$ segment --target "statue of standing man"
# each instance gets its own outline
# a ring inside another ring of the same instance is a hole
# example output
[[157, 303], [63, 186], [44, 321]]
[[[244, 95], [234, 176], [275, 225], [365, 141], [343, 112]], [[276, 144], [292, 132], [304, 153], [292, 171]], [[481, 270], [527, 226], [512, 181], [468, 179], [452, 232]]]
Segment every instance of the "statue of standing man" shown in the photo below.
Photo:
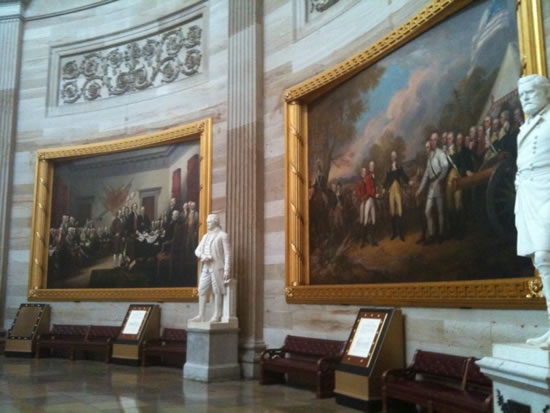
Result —
[[[516, 225], [518, 233], [517, 248], [517, 255], [530, 257], [535, 268], [539, 271], [543, 286], [542, 292], [546, 300], [548, 315], [550, 322], [550, 81], [545, 77], [538, 75], [529, 75], [519, 79], [518, 84], [519, 97], [524, 111], [529, 117], [521, 127], [517, 140], [518, 150], [516, 184], [517, 193], [515, 207]], [[550, 349], [550, 328], [546, 333], [539, 337], [527, 340], [527, 344], [538, 346], [545, 349]]]
[[207, 218], [207, 232], [202, 238], [198, 246], [195, 251], [195, 255], [201, 260], [201, 267], [198, 291], [199, 297], [199, 314], [190, 321], [204, 322], [204, 316], [207, 296], [212, 293], [214, 296], [215, 310], [210, 322], [220, 322], [222, 317], [223, 297], [226, 289], [225, 284], [230, 281], [230, 261], [231, 257], [228, 236], [221, 228], [218, 216], [214, 214], [210, 214]]

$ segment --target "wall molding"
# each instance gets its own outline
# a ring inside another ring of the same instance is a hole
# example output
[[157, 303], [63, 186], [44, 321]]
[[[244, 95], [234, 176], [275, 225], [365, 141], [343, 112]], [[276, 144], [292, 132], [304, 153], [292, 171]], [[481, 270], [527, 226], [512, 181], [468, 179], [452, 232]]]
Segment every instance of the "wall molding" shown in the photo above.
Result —
[[99, 0], [89, 4], [77, 7], [70, 8], [49, 13], [39, 14], [32, 16], [25, 16], [23, 21], [30, 21], [43, 19], [55, 17], [64, 15], [78, 12], [94, 8], [108, 4], [118, 0]]

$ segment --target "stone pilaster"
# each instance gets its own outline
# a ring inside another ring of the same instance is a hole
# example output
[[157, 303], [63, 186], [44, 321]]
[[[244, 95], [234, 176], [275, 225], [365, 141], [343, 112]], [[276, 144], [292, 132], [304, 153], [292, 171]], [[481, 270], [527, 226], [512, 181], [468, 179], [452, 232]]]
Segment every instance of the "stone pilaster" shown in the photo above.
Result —
[[260, 353], [265, 347], [263, 340], [263, 245], [264, 241], [263, 220], [263, 27], [263, 0], [229, 0], [228, 4], [229, 10], [228, 61], [227, 170], [227, 227], [232, 246], [234, 259], [232, 270], [239, 281], [238, 316], [241, 330], [239, 340], [239, 356], [244, 377], [249, 378], [257, 376], [258, 358]]
[[[7, 275], [9, 221], [11, 200], [12, 169], [15, 147], [15, 142], [17, 111], [17, 100], [19, 85], [19, 79], [23, 23], [22, 16], [22, 2], [7, 2], [0, 4], [0, 41], [2, 52], [0, 60], [0, 302], [5, 303]], [[4, 305], [0, 305], [0, 327], [4, 322]]]

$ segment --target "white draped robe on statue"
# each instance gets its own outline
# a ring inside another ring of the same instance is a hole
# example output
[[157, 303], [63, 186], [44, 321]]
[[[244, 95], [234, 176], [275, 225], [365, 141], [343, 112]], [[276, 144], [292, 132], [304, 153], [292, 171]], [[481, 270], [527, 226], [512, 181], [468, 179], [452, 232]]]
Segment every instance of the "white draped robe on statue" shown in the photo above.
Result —
[[529, 118], [521, 127], [517, 138], [518, 150], [516, 185], [517, 190], [515, 208], [516, 226], [518, 230], [517, 253], [522, 256], [529, 256], [536, 251], [550, 251], [550, 111], [548, 106], [538, 114]]

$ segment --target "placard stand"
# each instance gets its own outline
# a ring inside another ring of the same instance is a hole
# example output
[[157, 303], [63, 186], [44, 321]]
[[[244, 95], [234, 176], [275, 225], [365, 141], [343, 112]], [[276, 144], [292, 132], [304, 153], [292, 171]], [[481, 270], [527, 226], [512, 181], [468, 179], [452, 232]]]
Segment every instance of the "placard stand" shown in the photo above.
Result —
[[361, 308], [358, 314], [345, 348], [344, 354], [335, 371], [335, 395], [337, 403], [366, 411], [378, 412], [381, 406], [382, 390], [382, 373], [389, 369], [404, 367], [404, 344], [403, 318], [400, 310], [391, 308]]
[[144, 304], [134, 304], [130, 305], [125, 317], [119, 334], [113, 346], [112, 355], [112, 363], [123, 364], [138, 365], [141, 357], [141, 348], [144, 341], [147, 340], [158, 339], [160, 336], [160, 309], [158, 305]]
[[47, 333], [49, 329], [50, 317], [50, 306], [46, 304], [33, 304], [25, 303], [20, 305], [19, 309], [16, 315], [12, 326], [8, 333], [5, 348], [5, 355], [19, 357], [33, 357], [35, 342], [38, 335]]

